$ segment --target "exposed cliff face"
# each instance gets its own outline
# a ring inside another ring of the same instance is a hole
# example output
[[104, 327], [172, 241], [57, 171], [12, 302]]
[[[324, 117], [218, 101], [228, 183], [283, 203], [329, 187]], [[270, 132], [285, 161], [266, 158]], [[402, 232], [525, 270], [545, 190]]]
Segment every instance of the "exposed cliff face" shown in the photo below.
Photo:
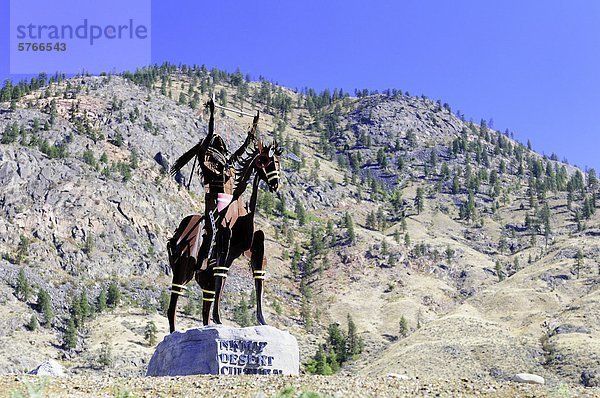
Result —
[[392, 97], [385, 95], [376, 95], [369, 97], [363, 98], [354, 111], [350, 115], [350, 119], [355, 132], [369, 135], [375, 143], [388, 144], [392, 143], [390, 137], [403, 137], [410, 129], [416, 133], [416, 143], [422, 146], [428, 143], [444, 143], [458, 136], [466, 125], [463, 121], [447, 109], [428, 99], [416, 97], [410, 97], [399, 95]]
[[[600, 249], [598, 213], [583, 219], [582, 201], [596, 194], [593, 187], [576, 188], [569, 210], [565, 185], [579, 170], [544, 158], [493, 130], [467, 123], [439, 104], [423, 98], [381, 95], [331, 100], [314, 111], [306, 97], [265, 83], [248, 83], [243, 106], [262, 109], [260, 132], [265, 139], [275, 136], [304, 159], [302, 167], [284, 158], [284, 187], [278, 195], [261, 194], [258, 227], [266, 230], [269, 265], [267, 311], [271, 324], [288, 329], [298, 337], [303, 361], [312, 355], [328, 322], [344, 323], [348, 312], [353, 316], [366, 344], [362, 358], [348, 367], [374, 373], [397, 371], [422, 376], [442, 367], [444, 377], [471, 376], [502, 379], [518, 371], [535, 371], [551, 379], [577, 382], [582, 371], [598, 368], [598, 332], [598, 265]], [[0, 253], [0, 300], [5, 304], [0, 311], [0, 370], [12, 373], [37, 364], [46, 356], [63, 358], [78, 372], [94, 371], [102, 341], [113, 343], [120, 366], [111, 373], [142, 374], [152, 349], [142, 345], [145, 321], [152, 318], [166, 334], [166, 319], [156, 311], [162, 293], [170, 284], [165, 242], [183, 215], [202, 210], [201, 179], [194, 177], [190, 193], [165, 173], [168, 164], [203, 137], [207, 126], [200, 111], [172, 98], [197, 98], [208, 74], [177, 70], [146, 88], [119, 76], [77, 78], [38, 89], [20, 99], [16, 111], [0, 103]], [[72, 351], [62, 349], [62, 335], [75, 298], [85, 290], [93, 302], [112, 280], [118, 283], [128, 304], [91, 319], [78, 331], [78, 346]], [[225, 312], [229, 320], [242, 292], [247, 295], [253, 285], [244, 262], [239, 260], [228, 279]], [[218, 114], [217, 128], [232, 150], [241, 143], [251, 119]], [[38, 289], [49, 291], [55, 316], [51, 326], [32, 332], [25, 327], [32, 315], [43, 318], [35, 302]], [[223, 79], [212, 88], [239, 103], [240, 82]], [[35, 289], [28, 301], [16, 296], [17, 275], [22, 269]], [[346, 212], [353, 218], [357, 240], [351, 244], [344, 221]], [[182, 327], [199, 324], [193, 304], [182, 319]], [[399, 339], [398, 326], [402, 315], [408, 320], [410, 337]], [[585, 256], [579, 279], [572, 271], [579, 248]], [[547, 203], [551, 228], [546, 235], [542, 218]], [[297, 201], [308, 211], [305, 223], [299, 222]], [[32, 354], [15, 359], [25, 349]], [[526, 225], [526, 216], [539, 221]], [[181, 176], [189, 180], [190, 167]], [[414, 201], [421, 194], [423, 206]]]

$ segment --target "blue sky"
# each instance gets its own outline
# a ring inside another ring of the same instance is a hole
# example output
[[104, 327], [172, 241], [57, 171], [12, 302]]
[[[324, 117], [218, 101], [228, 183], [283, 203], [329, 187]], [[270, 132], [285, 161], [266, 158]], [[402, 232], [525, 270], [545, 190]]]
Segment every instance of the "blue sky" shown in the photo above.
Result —
[[[475, 120], [493, 118], [495, 129], [511, 129], [520, 141], [531, 140], [535, 150], [549, 154], [553, 152], [577, 165], [599, 168], [600, 128], [596, 117], [600, 112], [600, 1], [505, 1], [499, 2], [471, 1], [310, 1], [157, 1], [152, 3], [152, 62], [159, 63], [163, 61], [204, 64], [233, 71], [237, 67], [255, 77], [262, 76], [290, 87], [341, 88], [353, 92], [355, 88], [383, 89], [396, 88], [443, 101]], [[8, 43], [8, 0], [0, 0], [1, 45], [0, 78], [8, 77], [8, 61], [5, 56]]]

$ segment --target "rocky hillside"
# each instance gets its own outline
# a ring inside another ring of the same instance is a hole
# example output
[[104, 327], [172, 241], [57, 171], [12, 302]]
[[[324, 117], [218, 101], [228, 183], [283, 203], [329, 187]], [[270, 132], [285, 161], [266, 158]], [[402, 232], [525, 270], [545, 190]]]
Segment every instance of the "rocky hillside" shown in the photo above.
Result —
[[[303, 161], [284, 160], [285, 185], [277, 195], [261, 193], [259, 225], [268, 237], [269, 276], [266, 299], [269, 322], [298, 336], [303, 360], [307, 362], [324, 340], [329, 323], [345, 326], [350, 313], [364, 344], [363, 353], [345, 362], [341, 372], [402, 373], [414, 377], [463, 378], [504, 382], [520, 371], [541, 374], [550, 383], [598, 384], [600, 365], [600, 221], [597, 209], [598, 182], [594, 170], [585, 171], [539, 154], [485, 124], [466, 121], [447, 104], [395, 90], [352, 97], [340, 91], [294, 90], [202, 67], [176, 67], [165, 65], [118, 76], [37, 79], [27, 84], [2, 88], [0, 110], [0, 254], [0, 368], [4, 373], [21, 372], [49, 357], [59, 359], [74, 373], [142, 374], [153, 348], [144, 337], [149, 319], [155, 322], [159, 339], [169, 329], [163, 312], [170, 274], [164, 244], [181, 217], [203, 208], [197, 176], [189, 192], [165, 172], [171, 162], [206, 134], [206, 117], [200, 106], [213, 91], [222, 104], [262, 112], [260, 135], [266, 139], [276, 138]], [[225, 319], [244, 323], [252, 285], [246, 261], [237, 261], [226, 286]], [[251, 120], [229, 112], [218, 115], [217, 127], [232, 149], [241, 142]], [[199, 290], [196, 286], [190, 299], [180, 301], [180, 329], [198, 325]], [[189, 179], [189, 168], [181, 178]]]

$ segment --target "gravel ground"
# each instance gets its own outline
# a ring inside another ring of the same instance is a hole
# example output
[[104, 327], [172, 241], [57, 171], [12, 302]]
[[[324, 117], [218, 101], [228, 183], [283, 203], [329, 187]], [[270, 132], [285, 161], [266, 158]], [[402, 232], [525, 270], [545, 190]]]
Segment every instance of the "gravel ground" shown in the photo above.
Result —
[[[277, 397], [286, 398], [299, 397], [306, 398], [329, 397], [388, 397], [421, 396], [457, 397], [472, 396], [499, 397], [600, 397], [600, 389], [561, 385], [553, 387], [512, 383], [480, 382], [465, 380], [449, 380], [425, 381], [412, 379], [404, 380], [389, 377], [367, 378], [363, 377], [321, 376], [310, 376], [305, 375], [297, 377], [283, 376], [265, 376], [261, 377], [243, 376], [236, 377], [208, 376], [133, 378], [122, 378], [74, 376], [59, 378], [38, 378], [31, 376], [0, 376], [0, 397], [38, 396], [51, 397], [228, 397]], [[42, 395], [31, 394], [37, 390], [42, 390]], [[306, 392], [317, 393], [312, 395]]]

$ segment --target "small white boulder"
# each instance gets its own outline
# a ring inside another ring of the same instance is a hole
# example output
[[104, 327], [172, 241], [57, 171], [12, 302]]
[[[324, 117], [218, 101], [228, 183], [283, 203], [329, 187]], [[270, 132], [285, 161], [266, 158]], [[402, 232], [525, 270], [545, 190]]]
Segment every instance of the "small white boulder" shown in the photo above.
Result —
[[513, 381], [521, 383], [536, 384], [542, 385], [546, 384], [544, 378], [538, 375], [526, 373], [518, 373], [520, 374], [516, 374], [513, 378]]
[[408, 375], [396, 373], [390, 373], [386, 376], [389, 378], [393, 378], [401, 380], [409, 380], [410, 378]]
[[26, 374], [33, 375], [44, 376], [61, 377], [65, 376], [64, 369], [59, 363], [51, 359], [45, 361]]

